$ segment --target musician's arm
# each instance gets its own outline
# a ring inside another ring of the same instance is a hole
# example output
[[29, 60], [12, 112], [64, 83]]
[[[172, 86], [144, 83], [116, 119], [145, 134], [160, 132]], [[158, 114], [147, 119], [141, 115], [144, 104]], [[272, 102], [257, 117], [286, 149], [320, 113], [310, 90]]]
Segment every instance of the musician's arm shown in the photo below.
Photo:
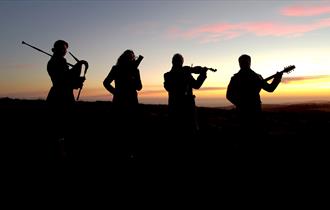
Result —
[[233, 77], [232, 77], [229, 83], [227, 88], [226, 95], [227, 100], [228, 100], [233, 104], [236, 106], [238, 106], [239, 98], [239, 93], [237, 89], [238, 88], [237, 86], [237, 82], [235, 78]]
[[135, 86], [136, 90], [140, 91], [142, 88], [142, 84], [141, 80], [140, 73], [139, 69], [137, 69], [135, 77]]
[[202, 85], [207, 77], [206, 70], [202, 70], [201, 68], [200, 73], [197, 78], [196, 81], [193, 77], [193, 76], [190, 75], [192, 82], [192, 87], [195, 89], [199, 89]]
[[112, 94], [114, 95], [115, 93], [115, 86], [114, 88], [111, 84], [114, 80], [114, 74], [115, 70], [113, 66], [111, 70], [109, 73], [105, 79], [104, 78], [103, 85], [105, 88], [107, 90]]
[[168, 72], [164, 74], [164, 82], [163, 84], [165, 89], [167, 89], [165, 90], [169, 92], [173, 90], [173, 86], [171, 82], [172, 82], [170, 77], [170, 73]]

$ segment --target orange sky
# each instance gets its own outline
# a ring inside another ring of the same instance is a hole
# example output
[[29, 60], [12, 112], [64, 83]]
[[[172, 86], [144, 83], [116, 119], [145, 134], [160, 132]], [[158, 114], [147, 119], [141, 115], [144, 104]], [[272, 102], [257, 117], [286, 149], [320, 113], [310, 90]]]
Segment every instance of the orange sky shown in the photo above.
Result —
[[[38, 98], [45, 99], [51, 86], [51, 82], [46, 70], [46, 64], [50, 57], [20, 43], [24, 41], [49, 53], [54, 42], [59, 39], [65, 39], [69, 44], [69, 50], [77, 57], [88, 61], [90, 66], [80, 100], [112, 100], [110, 96], [103, 87], [102, 82], [121, 53], [127, 49], [132, 49], [136, 55], [143, 55], [144, 58], [139, 67], [143, 84], [139, 97], [142, 103], [167, 103], [167, 95], [163, 87], [163, 74], [171, 68], [171, 58], [176, 52], [184, 55], [185, 65], [205, 66], [218, 69], [218, 72], [209, 72], [201, 90], [195, 91], [197, 105], [206, 106], [221, 106], [229, 104], [225, 97], [225, 90], [232, 75], [238, 71], [238, 57], [242, 54], [249, 54], [252, 59], [251, 68], [265, 78], [289, 65], [295, 65], [296, 69], [292, 73], [283, 75], [283, 82], [274, 93], [261, 92], [264, 103], [279, 103], [322, 100], [329, 100], [330, 68], [329, 49], [330, 25], [330, 1], [261, 1], [257, 0], [241, 1], [150, 1], [146, 0], [128, 1], [68, 1], [0, 1], [0, 20], [0, 27], [7, 30], [2, 30], [0, 42], [2, 49], [0, 53], [0, 97], [29, 98]], [[75, 63], [70, 55], [66, 55], [68, 62]], [[61, 10], [61, 16], [56, 12]]]

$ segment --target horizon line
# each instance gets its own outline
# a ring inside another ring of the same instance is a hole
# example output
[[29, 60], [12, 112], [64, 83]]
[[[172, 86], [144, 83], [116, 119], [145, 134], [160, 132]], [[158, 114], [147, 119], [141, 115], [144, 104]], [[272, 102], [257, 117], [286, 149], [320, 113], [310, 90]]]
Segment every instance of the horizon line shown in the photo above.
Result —
[[[271, 103], [262, 103], [263, 106], [267, 106], [272, 105], [276, 106], [287, 105], [291, 105], [310, 104], [329, 104], [330, 106], [330, 100], [307, 100], [303, 101], [291, 102]], [[0, 97], [0, 101], [7, 100], [13, 100], [32, 101], [46, 101], [46, 99], [42, 98], [24, 98], [4, 97]], [[112, 100], [78, 100], [80, 101], [76, 101], [76, 103], [82, 102], [85, 103], [92, 103], [99, 102], [112, 103]], [[196, 105], [196, 107], [204, 107], [217, 108], [230, 107], [234, 107], [234, 105], [230, 104], [232, 105], [218, 106], [210, 106], [200, 105]], [[138, 104], [145, 105], [163, 105], [167, 106], [169, 104], [165, 103], [147, 103], [141, 102]]]

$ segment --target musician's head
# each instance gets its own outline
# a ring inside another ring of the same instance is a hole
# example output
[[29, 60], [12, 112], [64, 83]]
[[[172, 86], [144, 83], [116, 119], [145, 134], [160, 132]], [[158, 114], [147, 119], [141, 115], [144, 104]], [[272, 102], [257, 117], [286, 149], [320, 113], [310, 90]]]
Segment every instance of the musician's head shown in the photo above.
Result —
[[182, 55], [178, 53], [176, 53], [172, 58], [172, 64], [173, 66], [177, 66], [181, 67], [183, 65], [184, 61], [184, 59]]
[[135, 55], [133, 51], [133, 50], [128, 49], [124, 51], [120, 56], [117, 61], [117, 65], [125, 65], [129, 64], [134, 63], [134, 62], [136, 59]]
[[68, 47], [68, 43], [66, 41], [62, 40], [57, 40], [54, 44], [53, 49], [52, 47], [52, 52], [55, 54], [63, 56], [65, 56], [67, 52]]
[[243, 69], [250, 69], [251, 63], [251, 57], [248, 55], [244, 54], [240, 56], [238, 60], [239, 62], [240, 68]]

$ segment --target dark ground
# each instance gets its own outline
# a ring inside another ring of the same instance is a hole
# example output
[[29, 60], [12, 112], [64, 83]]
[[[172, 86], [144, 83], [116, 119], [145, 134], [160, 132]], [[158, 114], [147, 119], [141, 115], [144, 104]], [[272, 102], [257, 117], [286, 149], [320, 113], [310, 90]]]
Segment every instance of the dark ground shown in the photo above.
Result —
[[264, 107], [265, 125], [270, 136], [255, 144], [250, 143], [246, 136], [238, 131], [237, 117], [234, 111], [226, 108], [198, 108], [198, 113], [201, 129], [199, 134], [190, 139], [184, 136], [175, 136], [168, 131], [167, 114], [167, 105], [141, 105], [143, 111], [136, 129], [124, 130], [119, 130], [115, 127], [111, 102], [79, 102], [76, 108], [75, 119], [68, 136], [65, 140], [65, 156], [60, 155], [60, 145], [55, 141], [51, 140], [49, 129], [50, 121], [45, 102], [41, 100], [17, 100], [5, 98], [0, 100], [2, 147], [2, 173], [22, 181], [27, 181], [29, 176], [43, 178], [50, 174], [54, 174], [67, 180], [74, 180], [83, 179], [84, 184], [103, 184], [107, 182], [138, 184], [145, 187], [147, 183], [154, 189], [158, 189], [172, 186], [173, 181], [182, 183], [179, 185], [193, 187], [202, 186], [217, 189], [227, 187], [231, 189], [237, 189], [243, 186], [252, 187], [259, 186], [260, 190], [271, 189], [279, 189], [285, 186], [287, 190], [303, 190], [307, 187], [322, 186], [328, 174], [329, 161], [328, 148], [330, 125], [330, 104], [302, 104]]

